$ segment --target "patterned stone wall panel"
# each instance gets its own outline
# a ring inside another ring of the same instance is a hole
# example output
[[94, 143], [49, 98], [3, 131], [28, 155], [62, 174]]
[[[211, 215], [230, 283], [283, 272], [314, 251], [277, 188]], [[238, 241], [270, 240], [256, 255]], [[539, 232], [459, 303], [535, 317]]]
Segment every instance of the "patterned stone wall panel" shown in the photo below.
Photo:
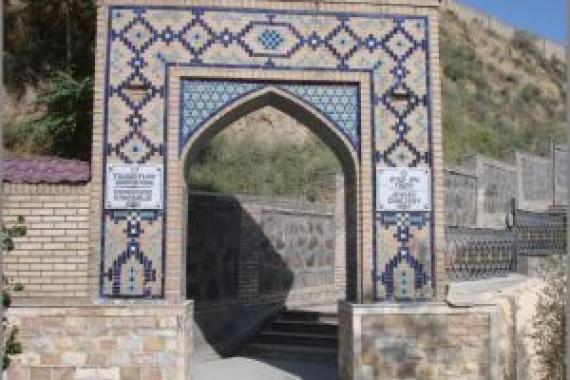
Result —
[[[264, 211], [261, 220], [263, 234], [266, 239], [259, 259], [260, 277], [260, 292], [284, 291], [315, 287], [322, 287], [329, 286], [334, 283], [334, 263], [335, 255], [334, 220], [333, 216], [285, 213], [277, 211]], [[275, 287], [276, 278], [281, 279]]]
[[477, 225], [477, 176], [451, 171], [445, 171], [445, 199], [446, 209], [445, 220], [447, 226], [469, 226], [473, 227]]
[[401, 379], [413, 378], [424, 379], [489, 379], [491, 372], [491, 325], [489, 316], [486, 312], [474, 313], [436, 314], [370, 314], [356, 317], [361, 319], [361, 329], [362, 335], [358, 337], [361, 345], [360, 362], [361, 379], [381, 379], [385, 373], [394, 373], [394, 378]]
[[510, 210], [510, 203], [511, 199], [517, 192], [517, 184], [516, 171], [514, 168], [508, 169], [490, 164], [483, 164], [481, 173], [479, 173], [480, 189], [484, 194], [483, 211], [488, 214], [504, 214]]
[[555, 152], [555, 167], [554, 171], [555, 175], [555, 203], [559, 205], [562, 204], [568, 204], [568, 155], [567, 148], [558, 148]]

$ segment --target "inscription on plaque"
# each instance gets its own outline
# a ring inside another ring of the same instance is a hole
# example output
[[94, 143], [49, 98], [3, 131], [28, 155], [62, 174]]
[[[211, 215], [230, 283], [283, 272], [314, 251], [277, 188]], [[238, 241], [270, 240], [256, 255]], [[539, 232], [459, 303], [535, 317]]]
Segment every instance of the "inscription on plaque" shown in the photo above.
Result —
[[107, 164], [106, 187], [106, 197], [105, 207], [108, 209], [162, 209], [163, 205], [163, 169], [162, 165], [142, 165], [134, 166]]
[[431, 211], [431, 174], [429, 169], [407, 168], [378, 168], [376, 179], [377, 184], [376, 193], [376, 197], [377, 211]]

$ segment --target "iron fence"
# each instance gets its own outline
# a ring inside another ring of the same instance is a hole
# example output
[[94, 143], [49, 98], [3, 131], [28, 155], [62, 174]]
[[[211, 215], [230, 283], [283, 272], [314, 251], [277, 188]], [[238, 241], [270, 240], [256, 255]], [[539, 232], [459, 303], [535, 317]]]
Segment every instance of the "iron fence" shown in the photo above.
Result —
[[446, 255], [448, 276], [453, 281], [479, 279], [502, 276], [517, 270], [517, 257], [522, 256], [543, 256], [555, 254], [564, 254], [566, 250], [566, 218], [564, 213], [540, 213], [516, 209], [511, 215], [510, 221], [504, 229], [475, 228], [467, 227], [446, 227], [447, 251]]
[[450, 280], [455, 281], [503, 276], [516, 269], [515, 242], [515, 235], [508, 229], [503, 230], [465, 227], [448, 227], [446, 232], [447, 238], [447, 269]]
[[519, 255], [539, 256], [555, 254], [564, 254], [566, 251], [566, 216], [562, 213], [542, 213], [520, 210], [516, 210], [514, 217], [514, 230], [516, 234], [516, 248]]

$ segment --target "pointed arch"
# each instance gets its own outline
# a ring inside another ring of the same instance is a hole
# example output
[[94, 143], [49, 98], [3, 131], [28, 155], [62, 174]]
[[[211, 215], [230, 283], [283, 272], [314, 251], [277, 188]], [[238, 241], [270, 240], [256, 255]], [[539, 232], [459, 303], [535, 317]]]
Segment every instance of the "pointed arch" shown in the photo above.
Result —
[[[362, 260], [358, 256], [360, 241], [357, 224], [357, 215], [362, 206], [358, 204], [359, 174], [359, 153], [347, 136], [324, 115], [309, 104], [289, 93], [273, 85], [268, 85], [260, 89], [247, 94], [226, 105], [204, 123], [194, 130], [180, 151], [180, 177], [183, 181], [184, 192], [187, 193], [189, 167], [195, 159], [198, 154], [208, 143], [212, 138], [234, 122], [247, 115], [266, 106], [270, 106], [292, 117], [313, 132], [332, 151], [339, 161], [344, 175], [346, 263], [346, 299], [356, 302], [362, 284], [359, 283], [359, 270]], [[187, 210], [187, 203], [183, 208]]]

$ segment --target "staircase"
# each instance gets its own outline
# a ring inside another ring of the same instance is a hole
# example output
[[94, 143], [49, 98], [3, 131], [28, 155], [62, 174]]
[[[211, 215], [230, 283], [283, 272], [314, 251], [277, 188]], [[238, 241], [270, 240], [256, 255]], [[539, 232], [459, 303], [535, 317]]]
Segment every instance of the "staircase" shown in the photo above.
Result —
[[338, 330], [338, 313], [301, 310], [283, 310], [276, 318], [265, 325], [258, 335], [254, 336], [244, 347], [241, 352], [242, 356], [257, 357], [269, 359], [296, 360], [330, 363], [337, 361], [338, 340], [337, 336]]

